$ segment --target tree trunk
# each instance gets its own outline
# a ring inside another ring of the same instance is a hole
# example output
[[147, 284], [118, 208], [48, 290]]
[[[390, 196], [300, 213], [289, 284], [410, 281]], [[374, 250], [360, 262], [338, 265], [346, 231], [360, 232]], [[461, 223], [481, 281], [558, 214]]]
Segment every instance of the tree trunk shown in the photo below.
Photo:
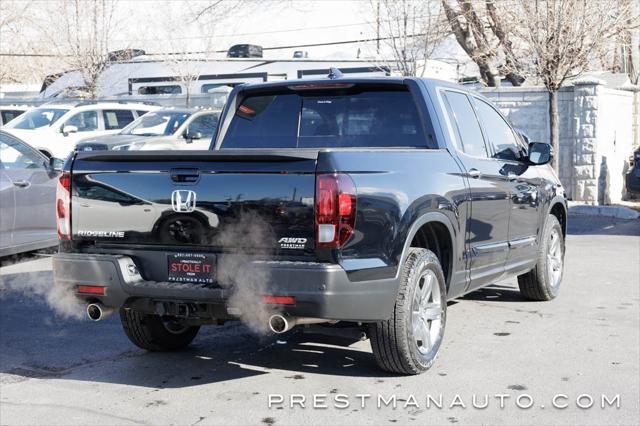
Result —
[[558, 90], [549, 90], [549, 107], [550, 129], [550, 143], [553, 148], [554, 154], [552, 165], [555, 171], [559, 174], [559, 157], [560, 153], [559, 144], [559, 124], [558, 101]]
[[476, 58], [474, 60], [479, 68], [480, 74], [485, 82], [489, 87], [500, 87], [501, 83], [499, 72], [496, 67], [492, 64], [490, 60], [486, 58]]

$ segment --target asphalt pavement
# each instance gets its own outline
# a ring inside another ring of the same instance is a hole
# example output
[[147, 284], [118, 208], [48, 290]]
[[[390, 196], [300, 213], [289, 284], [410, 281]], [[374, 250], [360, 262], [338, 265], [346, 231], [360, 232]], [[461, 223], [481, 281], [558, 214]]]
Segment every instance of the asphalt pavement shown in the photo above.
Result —
[[640, 413], [640, 221], [586, 216], [573, 216], [570, 221], [564, 279], [560, 296], [552, 302], [527, 302], [520, 296], [514, 279], [501, 282], [450, 303], [444, 343], [434, 367], [425, 374], [406, 378], [378, 371], [367, 340], [360, 340], [356, 330], [316, 328], [280, 336], [256, 336], [240, 323], [203, 328], [190, 349], [177, 353], [148, 353], [134, 347], [123, 334], [117, 315], [99, 323], [64, 317], [51, 310], [46, 302], [46, 291], [51, 282], [50, 259], [45, 255], [3, 260], [0, 271], [0, 424], [8, 424], [351, 424], [639, 424]]

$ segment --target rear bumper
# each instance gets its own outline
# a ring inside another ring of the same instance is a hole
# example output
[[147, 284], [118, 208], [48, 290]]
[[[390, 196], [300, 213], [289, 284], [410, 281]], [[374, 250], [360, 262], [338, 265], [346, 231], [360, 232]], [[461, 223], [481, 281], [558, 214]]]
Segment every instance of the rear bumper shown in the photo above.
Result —
[[[290, 296], [295, 297], [295, 304], [280, 306], [278, 310], [291, 315], [335, 320], [356, 321], [376, 321], [388, 319], [392, 313], [397, 293], [398, 283], [396, 279], [387, 279], [367, 281], [350, 281], [346, 272], [339, 265], [304, 262], [266, 261], [248, 261], [245, 267], [250, 269], [250, 276], [259, 277], [264, 283], [259, 286], [267, 295]], [[129, 256], [66, 253], [59, 253], [53, 257], [53, 270], [55, 283], [74, 290], [79, 285], [105, 286], [105, 296], [75, 294], [86, 302], [98, 300], [108, 307], [118, 308], [130, 306], [137, 300], [200, 303], [226, 306], [234, 290], [227, 288], [207, 288], [193, 284], [144, 281], [135, 268], [130, 267], [135, 264]], [[241, 312], [244, 307], [238, 306]]]

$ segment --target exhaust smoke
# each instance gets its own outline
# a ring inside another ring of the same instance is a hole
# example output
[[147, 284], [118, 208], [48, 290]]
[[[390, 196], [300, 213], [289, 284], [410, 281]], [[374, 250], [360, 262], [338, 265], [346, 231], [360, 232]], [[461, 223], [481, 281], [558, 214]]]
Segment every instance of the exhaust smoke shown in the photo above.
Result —
[[272, 227], [254, 211], [242, 212], [230, 222], [222, 225], [220, 233], [215, 236], [211, 243], [222, 249], [223, 254], [219, 255], [218, 262], [217, 278], [219, 285], [231, 289], [232, 294], [228, 301], [229, 311], [240, 313], [239, 319], [255, 332], [265, 334], [269, 332], [269, 318], [277, 312], [277, 307], [263, 303], [263, 296], [271, 293], [268, 287], [269, 273], [263, 269], [251, 267], [251, 261], [255, 259], [256, 251], [266, 248], [270, 249], [275, 246], [275, 237]]

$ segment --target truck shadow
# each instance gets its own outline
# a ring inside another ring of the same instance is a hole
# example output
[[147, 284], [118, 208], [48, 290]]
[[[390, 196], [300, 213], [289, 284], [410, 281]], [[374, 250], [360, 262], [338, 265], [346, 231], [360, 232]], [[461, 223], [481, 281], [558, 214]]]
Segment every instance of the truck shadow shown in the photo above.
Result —
[[[361, 341], [361, 328], [344, 328], [315, 326], [304, 331], [299, 328], [287, 334], [264, 336], [254, 334], [245, 325], [236, 322], [217, 327], [203, 327], [193, 344], [184, 351], [168, 353], [150, 353], [135, 348], [124, 335], [117, 314], [97, 324], [84, 319], [78, 320], [60, 318], [41, 298], [7, 290], [0, 293], [0, 374], [0, 383], [12, 383], [34, 378], [44, 380], [50, 379], [71, 380], [139, 386], [156, 390], [166, 388], [180, 388], [224, 382], [254, 377], [259, 389], [267, 389], [290, 380], [313, 380], [314, 376], [343, 376], [373, 378], [380, 380], [393, 375], [382, 372], [377, 366], [368, 341]], [[494, 290], [497, 300], [523, 300], [498, 286], [494, 288], [476, 292], [466, 297], [473, 300], [491, 298]], [[448, 304], [453, 312], [462, 301]], [[437, 364], [428, 374], [437, 373]]]
[[488, 301], [497, 302], [531, 302], [522, 296], [517, 286], [518, 285], [492, 284], [492, 285], [482, 288], [467, 294], [460, 300]]

